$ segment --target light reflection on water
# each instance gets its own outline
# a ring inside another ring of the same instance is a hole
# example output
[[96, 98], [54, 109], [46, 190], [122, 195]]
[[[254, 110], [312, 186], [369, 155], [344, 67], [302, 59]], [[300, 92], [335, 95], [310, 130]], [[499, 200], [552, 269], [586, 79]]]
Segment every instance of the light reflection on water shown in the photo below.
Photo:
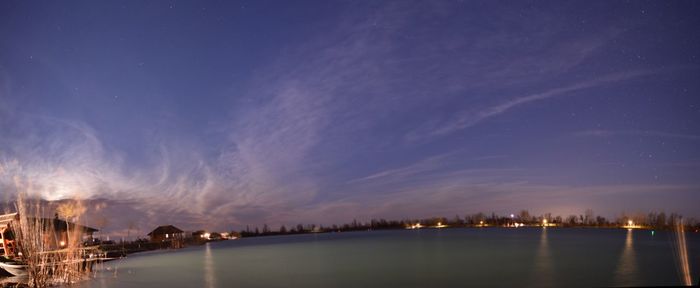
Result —
[[[408, 231], [384, 231], [322, 234], [253, 238], [212, 243], [203, 246], [133, 255], [123, 261], [108, 262], [104, 265], [119, 268], [118, 276], [111, 270], [98, 273], [98, 278], [72, 287], [348, 287], [523, 287], [596, 287], [642, 285], [679, 285], [667, 232], [645, 237], [643, 231], [629, 231], [613, 229], [577, 229], [539, 228], [509, 229], [493, 228], [489, 229], [451, 229]], [[690, 235], [688, 244], [691, 266], [699, 264], [700, 236]]]
[[552, 269], [552, 260], [550, 254], [550, 249], [548, 240], [547, 229], [545, 226], [541, 230], [538, 248], [535, 257], [533, 265], [534, 269], [533, 274], [533, 283], [538, 283], [538, 286], [543, 287], [555, 287], [553, 279], [554, 275]]
[[625, 244], [621, 255], [618, 264], [615, 275], [615, 281], [617, 286], [629, 286], [638, 285], [637, 281], [635, 280], [639, 278], [635, 251], [634, 244], [633, 229], [627, 229]]
[[204, 287], [211, 288], [217, 287], [216, 283], [215, 266], [213, 259], [210, 243], [207, 243], [205, 248], [204, 255]]

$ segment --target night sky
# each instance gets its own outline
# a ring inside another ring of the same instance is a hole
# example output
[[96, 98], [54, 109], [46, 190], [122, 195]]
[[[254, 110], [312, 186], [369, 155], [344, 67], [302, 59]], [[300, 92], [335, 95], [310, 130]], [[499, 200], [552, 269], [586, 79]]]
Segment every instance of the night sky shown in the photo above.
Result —
[[187, 1], [0, 1], [0, 196], [9, 202], [17, 196], [15, 181], [32, 184], [29, 193], [47, 200], [79, 198], [94, 204], [93, 214], [124, 215], [103, 229], [118, 231], [136, 219], [145, 231], [157, 224], [173, 224], [184, 229], [229, 229], [247, 225], [312, 223], [327, 224], [382, 218], [392, 219], [463, 215], [478, 212], [508, 214], [527, 208], [533, 214], [581, 214], [587, 207], [607, 217], [654, 210], [700, 216], [700, 1], [509, 1]]

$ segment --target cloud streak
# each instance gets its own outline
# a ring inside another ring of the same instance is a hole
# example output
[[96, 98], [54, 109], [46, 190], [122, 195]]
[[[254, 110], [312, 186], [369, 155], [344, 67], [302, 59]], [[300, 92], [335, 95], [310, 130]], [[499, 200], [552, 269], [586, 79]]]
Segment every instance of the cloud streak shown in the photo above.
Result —
[[700, 140], [700, 135], [685, 134], [664, 132], [660, 131], [646, 130], [602, 130], [590, 130], [582, 131], [574, 133], [575, 136], [588, 137], [604, 137], [625, 136], [646, 137], [667, 138], [671, 138], [689, 140]]
[[456, 132], [476, 125], [491, 118], [498, 116], [520, 106], [534, 102], [569, 95], [574, 92], [600, 87], [619, 82], [643, 77], [658, 74], [659, 71], [641, 70], [639, 71], [631, 71], [611, 74], [590, 80], [556, 88], [541, 92], [514, 98], [499, 104], [477, 110], [471, 110], [462, 112], [452, 120], [441, 124], [436, 127], [432, 127], [426, 136], [425, 131], [417, 132], [415, 131], [408, 135], [408, 139], [415, 139], [423, 137], [440, 136]]

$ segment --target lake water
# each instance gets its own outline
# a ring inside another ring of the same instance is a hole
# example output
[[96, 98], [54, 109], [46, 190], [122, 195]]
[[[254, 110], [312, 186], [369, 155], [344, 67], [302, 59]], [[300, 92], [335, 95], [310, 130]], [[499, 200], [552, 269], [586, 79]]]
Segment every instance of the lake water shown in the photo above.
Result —
[[[253, 238], [210, 243], [202, 246], [132, 255], [126, 259], [106, 263], [93, 279], [77, 285], [84, 287], [454, 287], [475, 286], [479, 287], [532, 286], [540, 287], [567, 286], [590, 287], [594, 286], [681, 285], [671, 232], [657, 231], [654, 236], [648, 230], [525, 228], [512, 229], [498, 228], [480, 229], [437, 229], [335, 233]], [[687, 241], [693, 282], [697, 284], [700, 268], [700, 234], [688, 233]]]

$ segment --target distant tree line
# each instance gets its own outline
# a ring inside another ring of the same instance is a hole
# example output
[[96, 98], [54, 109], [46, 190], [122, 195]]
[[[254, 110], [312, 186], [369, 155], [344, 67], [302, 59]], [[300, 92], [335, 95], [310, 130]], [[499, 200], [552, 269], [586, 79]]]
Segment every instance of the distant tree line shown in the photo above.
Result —
[[283, 225], [277, 230], [272, 230], [266, 223], [261, 228], [248, 226], [239, 232], [233, 231], [232, 234], [242, 237], [248, 237], [316, 233], [400, 229], [404, 229], [418, 224], [422, 227], [434, 227], [441, 225], [451, 228], [500, 226], [508, 226], [518, 223], [524, 226], [541, 226], [546, 221], [549, 225], [563, 227], [583, 227], [614, 228], [623, 227], [632, 221], [636, 227], [650, 229], [669, 229], [675, 226], [682, 219], [686, 228], [695, 232], [700, 231], [700, 224], [694, 219], [683, 218], [680, 214], [672, 213], [668, 215], [663, 212], [656, 212], [628, 214], [624, 213], [612, 220], [599, 215], [595, 215], [592, 209], [588, 209], [582, 214], [577, 215], [573, 214], [563, 217], [559, 215], [555, 216], [550, 213], [534, 216], [527, 210], [522, 210], [518, 213], [505, 216], [493, 213], [489, 215], [479, 212], [461, 217], [457, 215], [451, 218], [441, 217], [418, 219], [389, 220], [383, 219], [373, 219], [367, 222], [360, 222], [355, 219], [351, 222], [340, 225], [335, 224], [327, 226], [312, 224], [299, 224], [289, 227]]

